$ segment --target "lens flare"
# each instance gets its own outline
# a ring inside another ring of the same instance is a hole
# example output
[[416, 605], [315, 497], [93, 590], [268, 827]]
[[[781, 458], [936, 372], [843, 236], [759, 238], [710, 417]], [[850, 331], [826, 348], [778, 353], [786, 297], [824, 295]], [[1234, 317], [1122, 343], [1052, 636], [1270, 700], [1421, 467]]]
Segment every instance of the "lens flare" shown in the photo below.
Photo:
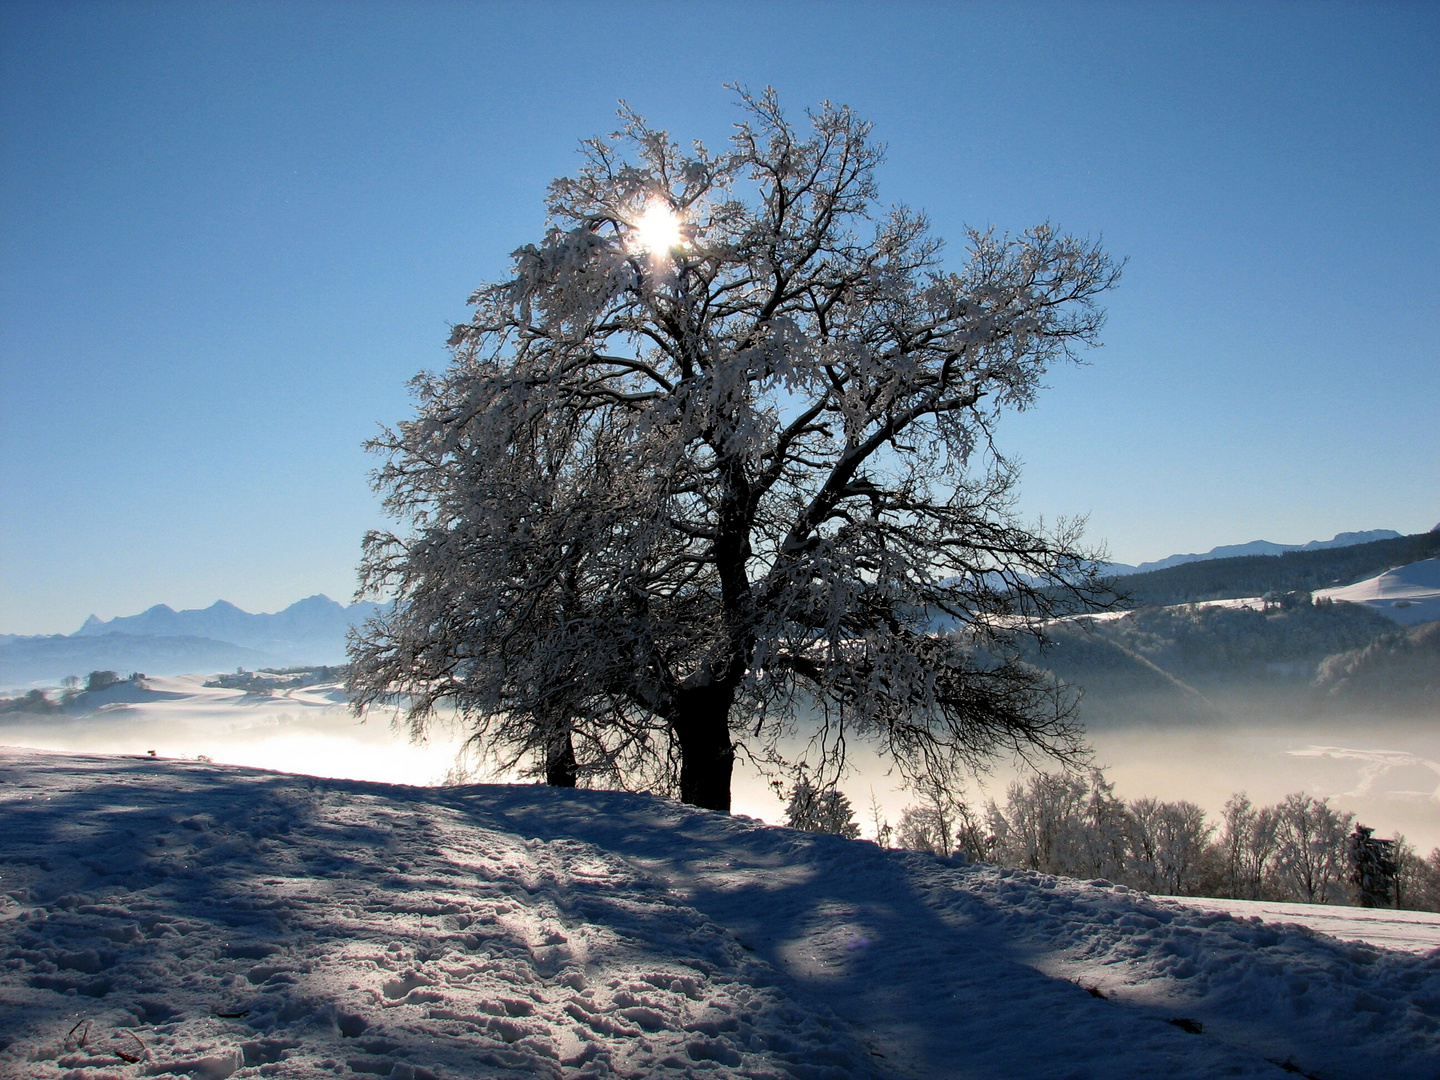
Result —
[[632, 242], [637, 248], [654, 256], [665, 256], [675, 248], [683, 246], [685, 240], [681, 232], [681, 220], [665, 202], [657, 199], [650, 202], [643, 213], [633, 224]]

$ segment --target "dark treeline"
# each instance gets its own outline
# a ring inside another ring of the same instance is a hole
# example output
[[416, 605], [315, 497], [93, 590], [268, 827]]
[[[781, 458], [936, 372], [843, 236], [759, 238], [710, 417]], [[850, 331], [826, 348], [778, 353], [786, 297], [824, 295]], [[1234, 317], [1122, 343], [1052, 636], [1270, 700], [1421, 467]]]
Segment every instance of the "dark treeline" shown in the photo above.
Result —
[[1311, 717], [1331, 713], [1369, 713], [1429, 717], [1440, 714], [1440, 622], [1403, 627], [1363, 605], [1313, 600], [1305, 593], [1290, 593], [1248, 608], [1188, 605], [1142, 608], [1117, 618], [1072, 620], [1058, 623], [1047, 629], [1048, 645], [1031, 647], [1026, 658], [1080, 693], [1080, 717], [1091, 727], [1140, 722], [1185, 723], [1219, 719], [1238, 706], [1262, 703], [1268, 714]]
[[[1061, 661], [1087, 641], [1099, 640], [1122, 646], [1123, 655], [1138, 656], [1175, 675], [1197, 679], [1313, 675], [1328, 657], [1362, 649], [1399, 629], [1396, 623], [1362, 605], [1311, 601], [1307, 594], [1290, 594], [1273, 603], [1244, 608], [1183, 605], [1165, 608], [1143, 608], [1117, 619], [1080, 621], [1056, 626], [1050, 634], [1057, 646], [1052, 654]], [[1043, 651], [1036, 654], [1043, 663], [1053, 655]], [[1103, 651], [1087, 663], [1103, 663]]]
[[253, 695], [268, 695], [277, 690], [290, 690], [344, 681], [348, 674], [349, 668], [343, 665], [330, 665], [308, 666], [304, 665], [280, 668], [267, 668], [251, 671], [242, 667], [232, 674], [221, 674], [203, 684], [206, 688], [222, 688], [243, 690]]
[[1114, 581], [1118, 604], [1123, 607], [1179, 604], [1209, 600], [1261, 596], [1268, 592], [1311, 591], [1354, 583], [1398, 566], [1440, 555], [1440, 530], [1339, 548], [1287, 552], [1277, 556], [1259, 555], [1197, 561], [1150, 572], [1122, 576]]
[[1352, 702], [1381, 703], [1410, 712], [1433, 713], [1440, 711], [1440, 622], [1431, 622], [1384, 634], [1366, 646], [1328, 657], [1319, 666], [1314, 682], [1315, 688], [1327, 703], [1342, 706]]

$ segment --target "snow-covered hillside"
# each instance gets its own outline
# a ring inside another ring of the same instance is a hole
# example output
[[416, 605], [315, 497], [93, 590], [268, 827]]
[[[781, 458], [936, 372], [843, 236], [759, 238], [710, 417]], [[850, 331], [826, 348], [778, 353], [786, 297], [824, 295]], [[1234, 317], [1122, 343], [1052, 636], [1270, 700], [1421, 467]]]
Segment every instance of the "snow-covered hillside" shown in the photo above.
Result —
[[5, 751], [0, 756], [3, 814], [0, 1007], [5, 1019], [0, 1076], [87, 1080], [181, 1073], [197, 1077], [364, 1075], [415, 1078], [582, 1076], [1106, 1078], [1287, 1076], [1433, 1078], [1440, 1055], [1440, 955], [1390, 951], [1148, 897], [1111, 886], [938, 860], [695, 810], [646, 796], [514, 786], [426, 789], [334, 781], [194, 763]]
[[1431, 558], [1393, 569], [1369, 579], [1348, 586], [1318, 591], [1314, 596], [1363, 604], [1400, 623], [1409, 625], [1440, 619], [1440, 558]]

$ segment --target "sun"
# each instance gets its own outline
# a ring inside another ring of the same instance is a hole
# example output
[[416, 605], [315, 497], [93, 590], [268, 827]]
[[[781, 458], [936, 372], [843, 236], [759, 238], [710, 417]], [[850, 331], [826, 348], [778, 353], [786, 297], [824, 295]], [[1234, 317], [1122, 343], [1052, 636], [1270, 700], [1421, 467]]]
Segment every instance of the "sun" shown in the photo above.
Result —
[[686, 242], [681, 232], [681, 220], [663, 200], [652, 199], [641, 216], [633, 224], [633, 245], [654, 256], [663, 256]]

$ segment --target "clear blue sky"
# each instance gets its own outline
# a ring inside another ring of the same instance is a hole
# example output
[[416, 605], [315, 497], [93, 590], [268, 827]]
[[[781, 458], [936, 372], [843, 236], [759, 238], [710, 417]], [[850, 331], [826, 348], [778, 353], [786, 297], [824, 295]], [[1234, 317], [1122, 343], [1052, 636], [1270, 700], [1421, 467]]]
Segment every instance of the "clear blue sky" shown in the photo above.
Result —
[[794, 114], [825, 98], [853, 105], [889, 146], [881, 197], [925, 209], [958, 256], [966, 224], [1016, 230], [1049, 219], [1130, 259], [1101, 349], [1088, 367], [1057, 372], [1039, 406], [1001, 429], [1003, 447], [1026, 462], [1022, 507], [1028, 515], [1090, 514], [1090, 535], [1126, 562], [1260, 538], [1292, 543], [1370, 527], [1422, 532], [1440, 518], [1440, 4], [1395, 4], [295, 3], [74, 3], [0, 4], [0, 633], [72, 632], [92, 610], [104, 619], [162, 602], [181, 608], [227, 599], [249, 610], [274, 610], [315, 591], [349, 599], [362, 531], [381, 522], [360, 442], [408, 413], [407, 378], [446, 361], [443, 341], [474, 286], [505, 273], [508, 252], [540, 234], [545, 183], [572, 169], [579, 139], [612, 130], [617, 98], [681, 138], [721, 143], [737, 115], [724, 81], [775, 86]]

